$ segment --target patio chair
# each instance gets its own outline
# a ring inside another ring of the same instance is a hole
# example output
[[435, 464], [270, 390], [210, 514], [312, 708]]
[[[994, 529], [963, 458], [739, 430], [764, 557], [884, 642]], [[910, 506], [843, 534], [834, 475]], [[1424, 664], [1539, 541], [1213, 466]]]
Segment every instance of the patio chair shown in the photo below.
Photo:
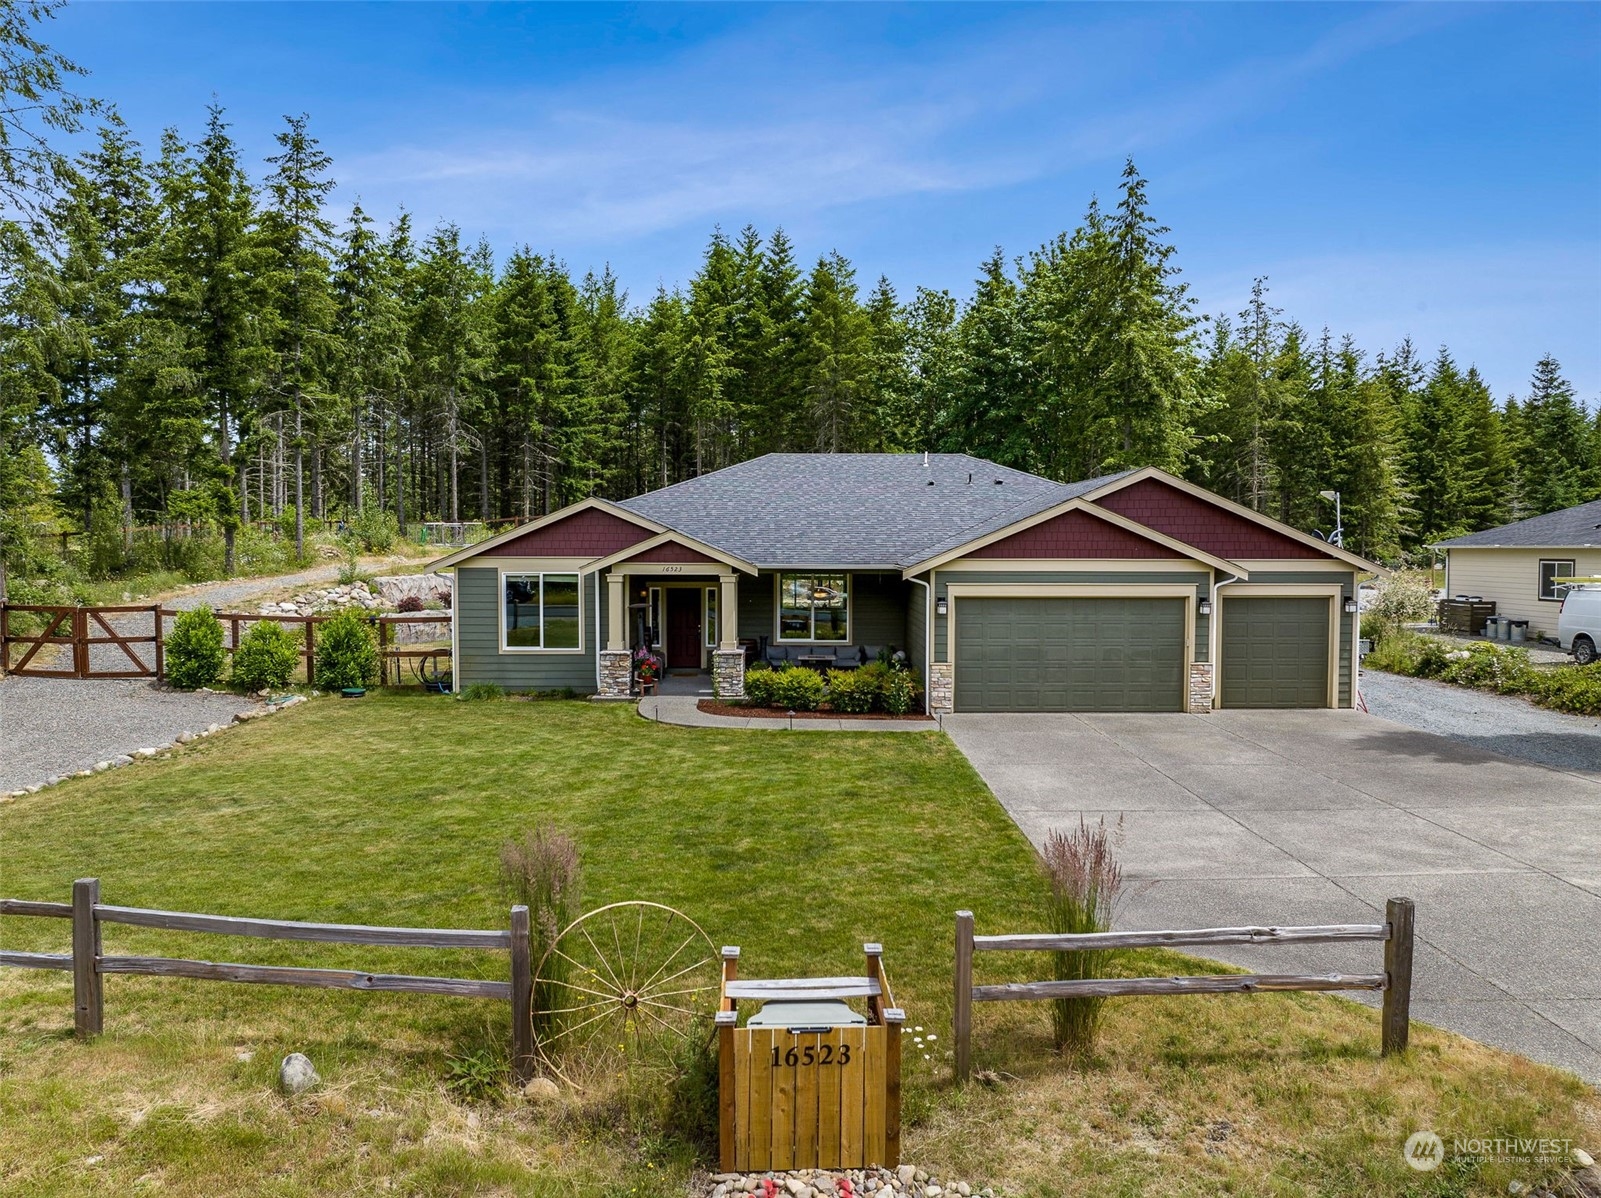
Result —
[[836, 650], [833, 668], [838, 669], [857, 669], [861, 664], [861, 651], [859, 647], [851, 646], [841, 646]]
[[862, 651], [865, 657], [865, 661], [868, 663], [876, 662], [885, 649], [884, 645], [865, 645]]
[[770, 646], [765, 650], [764, 658], [770, 667], [781, 668], [788, 663], [789, 659], [788, 649], [783, 646]]

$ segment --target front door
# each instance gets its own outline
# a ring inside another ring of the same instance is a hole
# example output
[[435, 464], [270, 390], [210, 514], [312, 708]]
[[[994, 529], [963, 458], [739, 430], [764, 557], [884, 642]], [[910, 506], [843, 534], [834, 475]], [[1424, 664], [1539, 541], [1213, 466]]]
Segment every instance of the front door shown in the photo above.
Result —
[[666, 656], [668, 669], [701, 669], [701, 595], [697, 588], [671, 588], [666, 591]]

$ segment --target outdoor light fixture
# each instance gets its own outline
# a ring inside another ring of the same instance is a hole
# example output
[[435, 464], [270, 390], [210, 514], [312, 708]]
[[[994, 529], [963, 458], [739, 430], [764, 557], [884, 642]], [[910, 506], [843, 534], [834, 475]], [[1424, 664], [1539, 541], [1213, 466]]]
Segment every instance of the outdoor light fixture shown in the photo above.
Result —
[[946, 616], [948, 612], [948, 601], [944, 598], [940, 598], [936, 600], [935, 609], [936, 615], [942, 617]]
[[1355, 614], [1358, 610], [1358, 602], [1354, 597], [1344, 599], [1344, 611], [1348, 614]]
[[1210, 599], [1201, 599], [1198, 604], [1198, 611], [1201, 616], [1210, 616], [1212, 612], [1212, 604]]

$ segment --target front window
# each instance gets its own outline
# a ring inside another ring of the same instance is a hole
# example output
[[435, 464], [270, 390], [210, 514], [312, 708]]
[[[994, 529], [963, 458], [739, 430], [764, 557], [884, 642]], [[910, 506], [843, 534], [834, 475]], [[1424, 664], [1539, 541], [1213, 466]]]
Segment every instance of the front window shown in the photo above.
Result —
[[1558, 584], [1558, 580], [1573, 579], [1576, 575], [1576, 561], [1572, 559], [1541, 559], [1539, 563], [1539, 585], [1538, 598], [1542, 600], [1562, 600], [1565, 587]]
[[778, 639], [782, 641], [823, 642], [848, 642], [848, 610], [847, 579], [845, 574], [786, 574], [779, 575]]
[[581, 648], [581, 615], [579, 578], [578, 574], [539, 573], [533, 574], [506, 575], [504, 579], [504, 607], [503, 646], [509, 649], [547, 649], [570, 650]]

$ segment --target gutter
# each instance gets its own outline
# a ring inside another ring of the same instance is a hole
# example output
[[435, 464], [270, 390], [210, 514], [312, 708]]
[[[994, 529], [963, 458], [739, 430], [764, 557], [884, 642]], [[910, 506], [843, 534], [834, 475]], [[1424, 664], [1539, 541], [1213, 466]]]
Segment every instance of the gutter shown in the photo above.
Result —
[[1221, 626], [1221, 610], [1219, 602], [1219, 592], [1225, 586], [1242, 581], [1241, 576], [1231, 574], [1228, 578], [1214, 582], [1210, 589], [1210, 601], [1212, 614], [1209, 618], [1208, 643], [1208, 658], [1213, 670], [1213, 705], [1215, 710], [1220, 692], [1220, 665], [1218, 652]]

